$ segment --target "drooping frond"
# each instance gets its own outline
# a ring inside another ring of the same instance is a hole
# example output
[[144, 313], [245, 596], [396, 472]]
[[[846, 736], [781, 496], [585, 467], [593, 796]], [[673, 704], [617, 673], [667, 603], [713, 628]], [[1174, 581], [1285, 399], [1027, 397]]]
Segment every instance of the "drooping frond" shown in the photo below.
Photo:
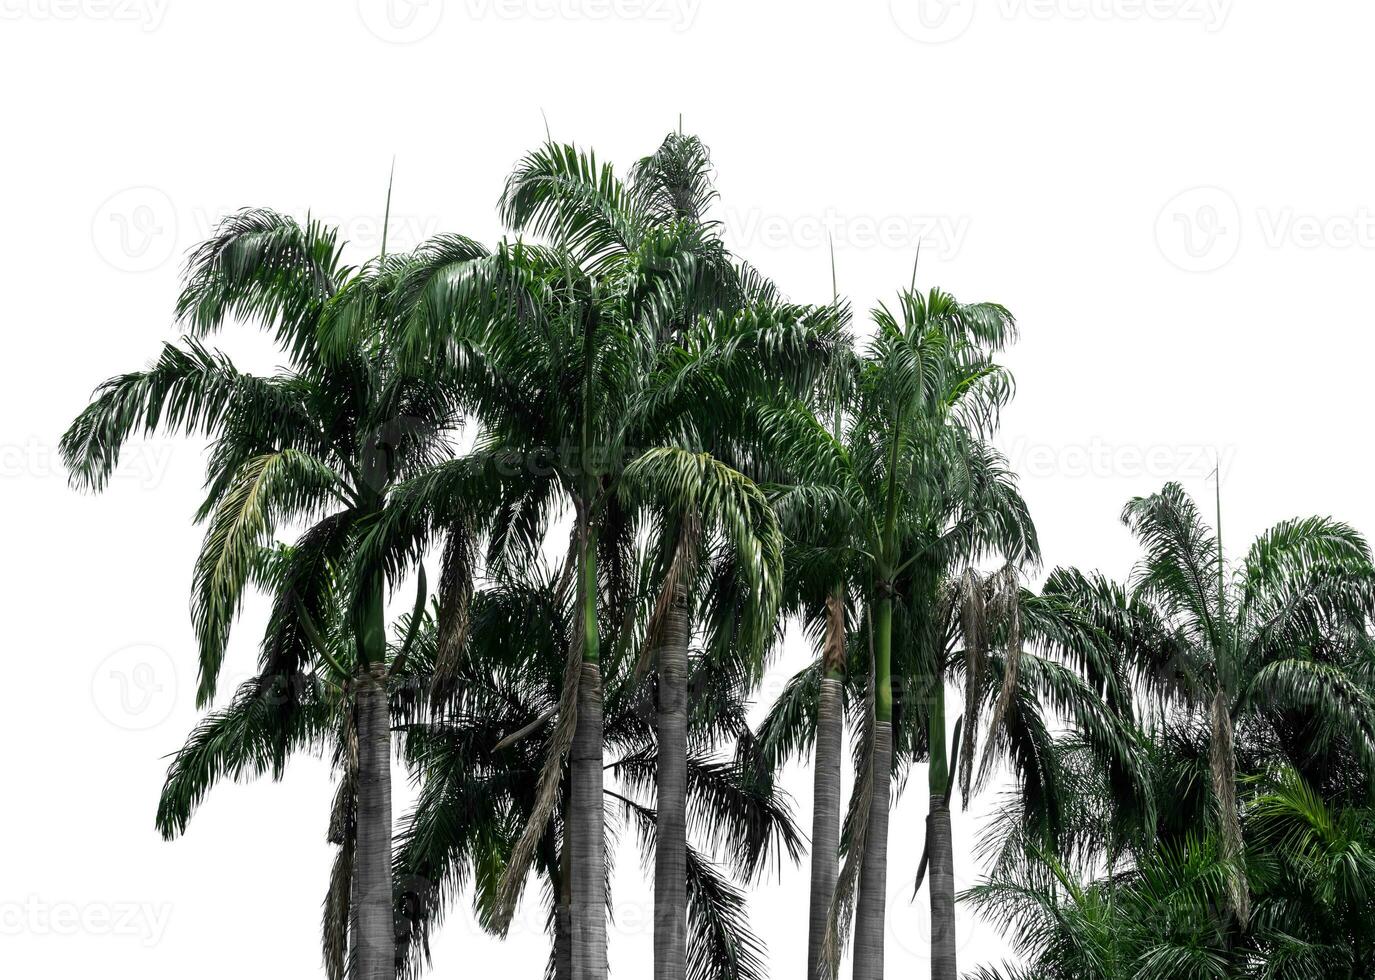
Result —
[[763, 492], [749, 478], [705, 453], [695, 453], [675, 447], [659, 447], [642, 454], [627, 467], [620, 482], [621, 491], [631, 502], [666, 508], [675, 513], [689, 515], [707, 527], [719, 528], [731, 549], [734, 567], [746, 591], [748, 611], [746, 645], [760, 645], [773, 627], [774, 617], [781, 598], [783, 543], [776, 516]]
[[216, 434], [227, 425], [249, 423], [263, 435], [310, 427], [303, 402], [290, 377], [261, 378], [239, 372], [225, 355], [209, 350], [193, 339], [185, 339], [179, 345], [167, 343], [150, 369], [114, 377], [97, 388], [94, 398], [62, 436], [60, 451], [76, 486], [94, 490], [102, 490], [118, 463], [123, 445], [133, 435], [160, 432], [185, 435]]
[[200, 648], [200, 681], [197, 697], [200, 706], [212, 699], [231, 627], [259, 550], [270, 542], [277, 526], [284, 521], [312, 517], [331, 504], [348, 507], [339, 475], [319, 460], [292, 449], [255, 457], [245, 465], [211, 517], [194, 573], [192, 616]]
[[301, 225], [293, 218], [265, 209], [245, 209], [223, 218], [211, 236], [195, 248], [187, 258], [183, 289], [177, 303], [177, 317], [198, 336], [216, 330], [231, 318], [252, 322], [275, 332], [280, 345], [300, 364], [313, 362], [320, 311], [349, 271], [340, 265], [340, 248], [335, 231], [312, 219]]
[[[267, 774], [280, 779], [291, 752], [319, 744], [328, 731], [335, 712], [317, 684], [304, 675], [255, 677], [242, 685], [229, 705], [210, 714], [198, 724], [171, 763], [158, 805], [156, 826], [167, 840], [183, 833], [193, 811], [215, 783], [226, 777], [236, 780]], [[277, 704], [289, 694], [300, 708], [285, 715], [277, 709]]]

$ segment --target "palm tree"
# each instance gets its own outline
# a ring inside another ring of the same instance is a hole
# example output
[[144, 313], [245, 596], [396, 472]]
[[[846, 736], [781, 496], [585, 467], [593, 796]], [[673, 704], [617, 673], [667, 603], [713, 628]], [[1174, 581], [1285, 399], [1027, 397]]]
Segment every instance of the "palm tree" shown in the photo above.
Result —
[[[663, 446], [638, 457], [626, 470], [621, 487], [628, 502], [658, 515], [656, 541], [673, 546], [655, 562], [659, 589], [646, 631], [644, 657], [654, 656], [656, 668], [656, 715], [655, 950], [656, 976], [685, 978], [688, 964], [687, 830], [689, 679], [689, 650], [695, 610], [711, 605], [717, 633], [743, 654], [743, 677], [757, 677], [758, 654], [772, 633], [782, 568], [782, 543], [775, 516], [762, 492], [749, 479], [706, 454]], [[693, 601], [694, 584], [707, 579], [728, 587], [707, 589], [703, 600]], [[723, 657], [711, 657], [719, 670]]]
[[[578, 670], [565, 673], [567, 689], [548, 743], [539, 798], [507, 870], [498, 920], [508, 920], [556, 800], [563, 758], [570, 758], [571, 906], [575, 977], [605, 976], [605, 858], [602, 840], [602, 655], [605, 643], [622, 644], [636, 521], [632, 501], [670, 507], [675, 519], [665, 527], [664, 554], [678, 553], [682, 528], [723, 527], [747, 561], [735, 592], [749, 598], [747, 618], [766, 621], [776, 563], [766, 507], [737, 471], [701, 454], [735, 419], [742, 396], [780, 382], [809, 387], [813, 365], [837, 346], [831, 313], [778, 303], [760, 277], [730, 263], [712, 229], [700, 221], [700, 168], [668, 166], [668, 159], [698, 159], [691, 147], [673, 146], [654, 163], [642, 163], [628, 186], [589, 153], [550, 143], [526, 157], [513, 173], [502, 199], [502, 214], [514, 229], [534, 231], [554, 241], [552, 248], [510, 243], [470, 264], [424, 297], [423, 312], [397, 324], [397, 347], [430, 363], [481, 363], [486, 388], [474, 395], [485, 428], [476, 454], [406, 489], [408, 518], [380, 533], [381, 540], [407, 540], [418, 549], [435, 513], [444, 513], [478, 470], [513, 459], [535, 471], [507, 481], [514, 523], [529, 531], [565, 501], [574, 513], [573, 570], [583, 623], [576, 636]], [[663, 860], [661, 970], [682, 974], [684, 898], [677, 874], [682, 803], [673, 786], [665, 785]], [[676, 718], [678, 673], [670, 671], [665, 702]], [[665, 765], [664, 783], [681, 783], [682, 766]], [[681, 757], [680, 725], [664, 750]], [[618, 626], [607, 636], [597, 624], [603, 619]]]
[[1238, 726], [1247, 740], [1274, 744], [1277, 754], [1303, 773], [1319, 778], [1338, 748], [1358, 759], [1364, 791], [1375, 785], [1375, 703], [1352, 669], [1352, 649], [1365, 635], [1367, 618], [1375, 604], [1375, 573], [1366, 541], [1347, 524], [1319, 517], [1283, 521], [1257, 537], [1237, 567], [1227, 568], [1220, 535], [1207, 527], [1193, 501], [1179, 484], [1169, 483], [1158, 493], [1130, 500], [1122, 516], [1144, 549], [1128, 591], [1118, 590], [1100, 577], [1068, 571], [1055, 574], [1046, 585], [1082, 606], [1108, 633], [1116, 635], [1139, 684], [1163, 707], [1206, 728], [1200, 740], [1206, 751], [1210, 797], [1224, 864], [1230, 869], [1227, 905], [1243, 930], [1250, 916], [1237, 794]]
[[[322, 602], [320, 623], [302, 619], [318, 661], [310, 672], [278, 673], [282, 664], [274, 658], [281, 637], [270, 629], [264, 640], [259, 674], [241, 685], [229, 703], [204, 717], [172, 760], [159, 801], [156, 824], [163, 837], [170, 840], [185, 832], [196, 808], [215, 784], [226, 778], [238, 781], [270, 774], [274, 780], [283, 778], [289, 758], [300, 751], [329, 755], [339, 780], [329, 818], [329, 841], [338, 848], [323, 907], [322, 953], [329, 980], [341, 980], [348, 975], [357, 830], [358, 750], [354, 687], [356, 649], [346, 622], [347, 567], [340, 566], [320, 594]], [[414, 686], [415, 656], [408, 656], [416, 641], [426, 592], [422, 581], [415, 610], [401, 626], [390, 660], [403, 667], [388, 681], [394, 695]], [[271, 595], [293, 567], [298, 548], [284, 545], [263, 550], [252, 578]]]
[[1181, 845], [1164, 846], [1133, 871], [1084, 882], [1050, 850], [1034, 850], [1019, 865], [1003, 869], [989, 881], [960, 896], [980, 914], [1012, 931], [1024, 963], [996, 968], [984, 966], [967, 975], [978, 980], [1137, 980], [1218, 980], [1265, 975], [1247, 970], [1211, 911], [1225, 900], [1228, 874], [1214, 839], [1191, 838]]
[[[411, 927], [407, 964], [414, 974], [427, 958], [428, 936], [464, 884], [471, 883], [479, 922], [496, 931], [505, 867], [536, 800], [542, 760], [539, 737], [557, 724], [569, 636], [576, 630], [577, 611], [563, 578], [527, 578], [497, 583], [475, 595], [455, 693], [433, 717], [407, 725], [407, 747], [421, 789], [415, 809], [405, 822], [397, 857], [397, 880], [410, 883], [411, 904], [401, 912]], [[732, 865], [741, 878], [752, 879], [782, 853], [796, 858], [801, 843], [782, 796], [746, 755], [722, 761], [712, 751], [746, 733], [747, 677], [712, 664], [706, 651], [693, 651], [690, 684], [700, 694], [689, 716], [688, 805], [696, 841], [688, 849], [685, 883], [689, 898], [690, 975], [717, 980], [753, 980], [765, 975], [762, 943], [747, 929], [743, 895], [716, 867], [711, 855]], [[636, 676], [634, 651], [606, 659], [606, 739], [613, 756], [607, 770], [625, 786], [603, 794], [649, 849], [658, 830], [656, 810], [635, 797], [656, 791], [658, 757], [653, 693]], [[563, 980], [571, 975], [568, 878], [567, 772], [531, 870], [545, 881], [544, 897], [553, 938], [549, 976]], [[422, 632], [413, 659], [422, 678], [433, 658], [434, 640]]]
[[[659, 226], [687, 229], [694, 272], [659, 340], [665, 349], [660, 364], [690, 356], [696, 360], [695, 405], [656, 435], [664, 444], [639, 456], [627, 470], [620, 489], [627, 505], [651, 521], [654, 577], [658, 590], [646, 632], [641, 667], [653, 670], [657, 699], [654, 972], [656, 980], [684, 980], [688, 970], [686, 877], [688, 650], [697, 625], [703, 622], [712, 659], [736, 658], [727, 668], [757, 679], [765, 647], [772, 636], [782, 574], [782, 542], [774, 512], [752, 481], [727, 462], [739, 455], [735, 448], [746, 435], [754, 401], [778, 397], [780, 388], [806, 386], [807, 377], [770, 376], [766, 369], [779, 360], [738, 367], [696, 356], [701, 346], [725, 341], [780, 313], [772, 286], [732, 260], [721, 243], [718, 224], [707, 217], [716, 198], [709, 152], [697, 137], [670, 134], [654, 154], [639, 161], [631, 173], [629, 195], [645, 203]], [[822, 367], [840, 335], [813, 359]], [[811, 315], [824, 330], [830, 310]], [[803, 359], [793, 365], [812, 374]]]
[[[1107, 773], [1086, 755], [1076, 734], [1057, 738], [1044, 758], [1068, 785], [1070, 806], [1060, 838], [1054, 843], [1027, 821], [1023, 801], [1010, 800], [983, 842], [993, 867], [988, 879], [960, 896], [979, 914], [1013, 932], [1022, 964], [981, 968], [973, 975], [980, 980], [1029, 980], [1033, 978], [1092, 980], [1371, 976], [1367, 914], [1375, 827], [1368, 807], [1324, 799], [1297, 771], [1271, 758], [1271, 771], [1259, 777], [1242, 819], [1247, 879], [1255, 905], [1245, 930], [1229, 908], [1235, 869], [1217, 826], [1198, 819], [1169, 836], [1146, 835], [1123, 841]], [[1164, 730], [1153, 733], [1147, 776], [1153, 792], [1164, 801], [1177, 788], [1178, 745]], [[1205, 775], [1208, 765], [1206, 746], [1201, 757]]]
[[[808, 505], [807, 498], [821, 496], [827, 489], [789, 481], [774, 490], [773, 502], [786, 531], [784, 595], [786, 612], [801, 619], [806, 633], [817, 649], [817, 660], [795, 680], [779, 703], [803, 714], [792, 718], [774, 711], [761, 731], [761, 746], [771, 768], [778, 769], [788, 757], [813, 748], [813, 803], [811, 838], [807, 976], [812, 980], [822, 977], [825, 942], [838, 877], [841, 839], [841, 775], [848, 635], [852, 630], [850, 582], [857, 563], [850, 526], [822, 508]], [[833, 421], [832, 436], [839, 441], [841, 425], [838, 411]]]
[[[801, 620], [818, 653], [815, 670], [804, 671], [802, 687], [812, 702], [805, 706], [814, 729], [797, 719], [773, 720], [761, 745], [767, 764], [776, 770], [787, 756], [804, 750], [814, 742], [807, 975], [812, 980], [821, 977], [826, 934], [838, 876], [841, 835], [841, 780], [847, 635], [851, 628], [851, 583], [858, 570], [854, 529], [843, 510], [827, 505], [827, 498], [840, 488], [806, 483], [805, 478], [780, 461], [766, 439], [754, 468], [768, 478], [773, 509], [777, 512], [784, 535], [783, 592], [785, 613]], [[859, 365], [852, 347], [847, 345], [833, 357], [823, 382], [792, 408], [828, 419], [807, 427], [812, 434], [828, 425], [831, 438], [838, 443], [844, 439], [846, 411]], [[832, 306], [842, 330], [849, 323], [849, 308], [839, 299], [832, 254]], [[752, 431], [767, 430], [767, 426], [752, 422]]]
[[[245, 210], [230, 216], [190, 256], [176, 315], [191, 335], [165, 347], [151, 368], [107, 380], [62, 438], [62, 451], [76, 485], [103, 488], [126, 440], [136, 432], [169, 431], [213, 438], [207, 462], [209, 493], [197, 516], [210, 525], [194, 574], [192, 613], [200, 651], [199, 704], [211, 702], [233, 623], [260, 549], [273, 540], [275, 529], [295, 521], [309, 524], [273, 581], [275, 599], [265, 647], [263, 677], [290, 679], [306, 667], [326, 662], [326, 647], [312, 641], [336, 579], [346, 569], [345, 627], [355, 650], [348, 681], [358, 745], [353, 891], [355, 976], [383, 980], [394, 971], [391, 860], [390, 730], [386, 684], [401, 664], [388, 659], [384, 611], [390, 555], [364, 545], [373, 527], [387, 518], [392, 489], [446, 457], [458, 418], [450, 382], [434, 366], [409, 371], [381, 339], [382, 325], [448, 266], [482, 254], [478, 245], [455, 236], [436, 240], [413, 256], [383, 256], [357, 269], [345, 266], [335, 231], [264, 210]], [[241, 373], [224, 354], [205, 348], [200, 339], [232, 318], [258, 322], [273, 331], [290, 364], [270, 378]], [[288, 683], [285, 698], [302, 696]]]
[[1252, 879], [1257, 889], [1256, 917], [1268, 935], [1259, 943], [1268, 962], [1292, 973], [1367, 978], [1375, 976], [1369, 921], [1371, 882], [1375, 880], [1375, 812], [1367, 805], [1326, 798], [1296, 770], [1284, 768], [1251, 806], [1246, 827], [1250, 844], [1272, 859], [1253, 863]]
[[[901, 594], [912, 609], [928, 597], [911, 591], [921, 575], [929, 582], [931, 605], [942, 566], [932, 566], [932, 555], [947, 544], [953, 556], [956, 544], [972, 557], [996, 543], [1007, 515], [998, 513], [962, 523], [941, 492], [954, 484], [955, 464], [968, 465], [970, 447], [989, 429], [1009, 392], [1006, 374], [988, 358], [1011, 337], [1011, 314], [992, 304], [963, 305], [935, 289], [928, 295], [902, 292], [897, 316], [883, 306], [873, 313], [877, 331], [858, 376], [855, 420], [842, 441], [802, 405], [765, 414], [766, 439], [800, 481], [794, 493], [780, 495], [779, 509], [794, 507], [846, 529], [860, 563], [854, 577], [865, 599], [864, 636], [871, 649], [871, 676], [867, 686], [869, 705], [859, 783], [848, 826], [849, 856], [835, 892], [823, 959], [828, 976], [836, 971], [844, 911], [856, 886], [859, 890], [855, 943], [855, 976], [881, 978], [886, 894], [886, 840], [893, 756], [893, 681], [894, 597]], [[944, 719], [936, 700], [930, 725], [933, 799], [944, 791]], [[789, 739], [782, 724], [766, 724], [760, 736], [766, 742]], [[932, 846], [934, 877], [946, 884], [939, 856], [948, 852], [937, 838]], [[779, 705], [775, 717], [799, 717], [796, 708]]]

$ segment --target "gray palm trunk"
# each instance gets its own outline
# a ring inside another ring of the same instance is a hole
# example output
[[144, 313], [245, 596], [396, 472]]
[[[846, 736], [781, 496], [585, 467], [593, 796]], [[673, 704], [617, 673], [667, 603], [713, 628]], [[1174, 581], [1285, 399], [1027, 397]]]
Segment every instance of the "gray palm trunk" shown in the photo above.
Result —
[[569, 871], [571, 857], [570, 850], [570, 828], [565, 817], [565, 840], [560, 852], [559, 879], [559, 888], [554, 913], [555, 936], [554, 941], [554, 980], [572, 980], [571, 901], [571, 883]]
[[685, 980], [687, 967], [686, 820], [687, 766], [687, 678], [690, 613], [686, 587], [680, 582], [663, 617], [662, 643], [657, 653], [658, 706], [657, 711], [657, 811], [654, 896], [654, 980]]
[[892, 760], [892, 731], [890, 721], [875, 721], [873, 759], [873, 787], [855, 918], [853, 977], [857, 980], [882, 980], [884, 973], [884, 946], [886, 915], [886, 872]]
[[842, 726], [841, 681], [824, 675], [820, 682], [814, 767], [814, 798], [812, 832], [808, 959], [808, 980], [824, 980], [822, 954], [831, 906], [839, 874]]
[[358, 742], [358, 771], [355, 879], [356, 977], [360, 980], [391, 980], [395, 973], [395, 934], [392, 880], [392, 819], [390, 753], [390, 728], [385, 665], [375, 664], [359, 681], [356, 699]]
[[1222, 857], [1226, 866], [1228, 896], [1231, 912], [1244, 930], [1249, 918], [1249, 894], [1243, 862], [1244, 848], [1236, 801], [1236, 766], [1232, 722], [1225, 689], [1220, 683], [1210, 705], [1211, 736], [1209, 752], [1213, 797], [1219, 820]]
[[957, 980], [955, 908], [955, 890], [950, 806], [944, 795], [933, 794], [930, 799], [929, 820], [929, 849], [931, 928], [932, 955], [931, 960], [931, 980]]
[[570, 754], [571, 901], [570, 914], [573, 980], [605, 980], [607, 975], [605, 865], [603, 826], [603, 711], [601, 674], [596, 662], [584, 662], [581, 667], [576, 727]]

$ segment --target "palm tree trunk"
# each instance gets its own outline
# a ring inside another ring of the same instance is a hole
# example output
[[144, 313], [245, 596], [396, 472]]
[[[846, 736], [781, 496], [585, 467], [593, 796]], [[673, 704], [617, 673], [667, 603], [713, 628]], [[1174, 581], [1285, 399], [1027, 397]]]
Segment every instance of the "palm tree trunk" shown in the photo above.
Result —
[[395, 972], [395, 927], [393, 918], [391, 773], [390, 768], [390, 729], [385, 663], [375, 661], [359, 679], [356, 701], [359, 746], [356, 868], [355, 872], [357, 973], [358, 980], [391, 980]]
[[827, 929], [829, 913], [839, 873], [842, 729], [841, 706], [841, 683], [837, 678], [826, 676], [820, 681], [814, 770], [814, 801], [812, 826], [811, 873], [808, 961], [808, 980], [824, 980], [821, 970], [821, 955]]
[[884, 943], [886, 928], [886, 870], [892, 760], [892, 696], [891, 663], [892, 606], [891, 587], [885, 583], [880, 586], [881, 596], [874, 617], [874, 654], [873, 658], [874, 720], [872, 766], [872, 791], [855, 919], [853, 975], [856, 980], [882, 980], [884, 973]]
[[880, 720], [875, 722], [873, 755], [873, 788], [856, 911], [853, 974], [855, 980], [882, 980], [884, 973], [884, 943], [886, 928], [886, 871], [892, 759], [892, 731], [890, 721]]
[[574, 980], [606, 980], [606, 923], [603, 788], [603, 715], [601, 677], [597, 662], [584, 662], [581, 667], [576, 728], [570, 756], [572, 846], [571, 931]]
[[953, 843], [949, 805], [943, 794], [930, 797], [930, 865], [932, 952], [931, 980], [953, 980], [957, 977], [955, 911], [955, 895], [953, 861]]
[[560, 852], [559, 871], [559, 886], [554, 913], [555, 919], [554, 964], [554, 980], [572, 980], [571, 901], [571, 884], [569, 872], [571, 856], [568, 825], [565, 821], [565, 840]]
[[933, 680], [932, 704], [928, 724], [928, 736], [930, 756], [929, 781], [928, 849], [930, 874], [931, 980], [957, 980], [953, 844], [949, 805], [945, 794], [951, 777], [946, 751], [945, 717], [943, 680], [938, 677]]
[[1232, 724], [1225, 688], [1220, 682], [1210, 705], [1211, 736], [1210, 743], [1210, 772], [1213, 785], [1213, 798], [1218, 814], [1222, 857], [1226, 867], [1228, 896], [1232, 912], [1243, 931], [1249, 922], [1249, 890], [1243, 862], [1243, 839], [1239, 822], [1236, 798], [1236, 766]]
[[656, 853], [654, 895], [654, 980], [685, 980], [687, 961], [686, 828], [687, 752], [687, 680], [690, 613], [685, 582], [680, 580], [663, 618], [661, 646], [657, 655], [658, 702], [656, 723], [658, 740]]
[[607, 980], [605, 855], [603, 793], [603, 747], [604, 725], [596, 601], [597, 580], [595, 535], [588, 529], [583, 534], [579, 592], [584, 653], [578, 690], [576, 727], [570, 752], [571, 904], [572, 980]]
[[841, 810], [841, 754], [843, 750], [843, 710], [841, 678], [845, 661], [845, 591], [842, 584], [827, 599], [827, 631], [821, 665], [822, 675], [819, 687], [814, 772], [808, 955], [807, 980], [823, 980], [822, 956], [831, 908], [839, 875], [840, 814]]

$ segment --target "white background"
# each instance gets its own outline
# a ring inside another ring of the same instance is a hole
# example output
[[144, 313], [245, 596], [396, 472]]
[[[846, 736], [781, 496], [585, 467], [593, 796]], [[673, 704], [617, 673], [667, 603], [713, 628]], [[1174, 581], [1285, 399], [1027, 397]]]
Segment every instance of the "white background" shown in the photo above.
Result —
[[[0, 394], [0, 479], [6, 535], [0, 581], [6, 642], [0, 713], [6, 787], [0, 811], [0, 972], [7, 976], [319, 977], [318, 919], [331, 853], [324, 839], [331, 785], [323, 761], [298, 759], [282, 783], [218, 788], [178, 842], [161, 842], [151, 819], [166, 760], [195, 721], [193, 643], [187, 612], [202, 446], [163, 440], [131, 447], [113, 487], [97, 498], [71, 492], [54, 451], [58, 436], [101, 378], [144, 365], [170, 337], [179, 258], [225, 210], [257, 204], [340, 222], [360, 259], [376, 250], [388, 165], [397, 156], [392, 242], [400, 247], [441, 229], [494, 240], [496, 196], [511, 165], [550, 130], [625, 166], [683, 120], [714, 148], [728, 241], [802, 302], [830, 298], [825, 232], [833, 233], [841, 288], [861, 313], [905, 283], [922, 237], [921, 283], [1007, 304], [1020, 317], [1022, 341], [1009, 358], [1020, 384], [1002, 435], [1038, 519], [1047, 560], [1127, 574], [1135, 553], [1116, 516], [1126, 499], [1176, 477], [1201, 496], [1220, 454], [1227, 541], [1236, 549], [1274, 519], [1328, 512], [1375, 532], [1367, 440], [1375, 222], [1368, 65], [1375, 7], [1353, 3], [1272, 4], [1223, 0], [1008, 0], [744, 3], [739, 0], [488, 0], [436, 3], [138, 0], [0, 0], [0, 78], [4, 81], [0, 248], [5, 337]], [[920, 769], [892, 819], [889, 968], [893, 976], [926, 977], [925, 904], [909, 902], [925, 807]], [[539, 912], [530, 909], [507, 944], [480, 935], [464, 910], [452, 917], [436, 948], [437, 975], [537, 977], [547, 955]], [[777, 977], [800, 976], [805, 954], [806, 865], [758, 888], [751, 907]], [[628, 837], [617, 864], [611, 963], [619, 978], [648, 975], [650, 897]], [[250, 603], [221, 690], [253, 669], [263, 609]], [[962, 965], [1003, 957], [997, 934], [960, 914]], [[991, 794], [956, 819], [960, 885], [978, 877], [968, 851]], [[222, 339], [245, 366], [264, 371], [277, 363], [270, 345], [244, 330]], [[771, 691], [807, 657], [795, 642], [770, 676]], [[795, 770], [788, 781], [805, 816], [811, 775]]]

